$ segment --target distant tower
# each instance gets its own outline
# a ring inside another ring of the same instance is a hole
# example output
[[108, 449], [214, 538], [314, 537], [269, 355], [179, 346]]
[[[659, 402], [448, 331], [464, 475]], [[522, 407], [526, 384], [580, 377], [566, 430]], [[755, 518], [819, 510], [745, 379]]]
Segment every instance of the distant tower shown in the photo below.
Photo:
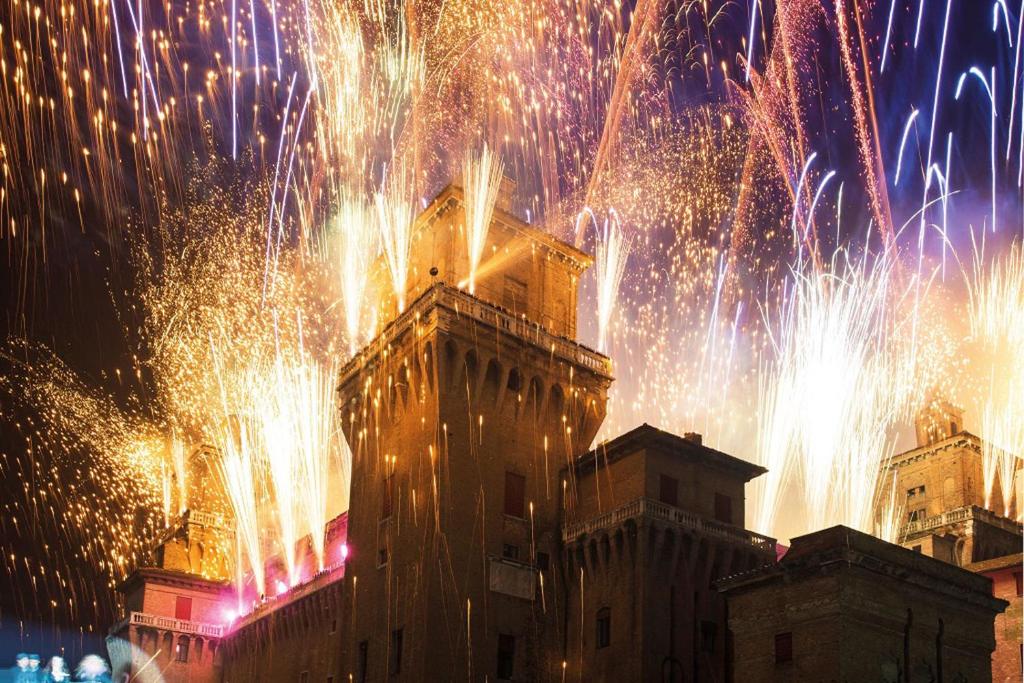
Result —
[[221, 516], [187, 509], [165, 532], [153, 552], [153, 565], [136, 569], [117, 589], [124, 596], [125, 618], [111, 629], [107, 642], [115, 674], [129, 673], [134, 681], [160, 683], [218, 683], [221, 677], [220, 640], [225, 633], [226, 611], [232, 604], [229, 583], [229, 544], [232, 534]]
[[959, 434], [963, 429], [963, 411], [946, 401], [937, 399], [929, 402], [918, 414], [915, 421], [917, 440], [918, 447], [927, 446]]
[[917, 448], [890, 457], [882, 464], [880, 506], [894, 505], [893, 511], [879, 510], [879, 518], [894, 517], [898, 526], [894, 531], [900, 544], [941, 560], [963, 566], [1018, 552], [1021, 546], [1021, 524], [1016, 521], [1016, 504], [1011, 504], [1009, 518], [1003, 516], [1004, 508], [998, 485], [986, 492], [982, 439], [963, 429], [963, 411], [944, 400], [934, 399], [916, 417]]
[[491, 224], [474, 297], [458, 288], [467, 278], [462, 189], [448, 186], [417, 219], [406, 309], [341, 370], [338, 391], [343, 429], [354, 454], [348, 536], [350, 555], [345, 578], [348, 603], [343, 639], [345, 676], [359, 682], [423, 677], [480, 680], [559, 680], [564, 616], [557, 604], [565, 590], [556, 566], [562, 497], [561, 467], [590, 445], [605, 415], [607, 390], [612, 380], [609, 359], [574, 342], [577, 280], [591, 262], [587, 255], [521, 222], [500, 201]]

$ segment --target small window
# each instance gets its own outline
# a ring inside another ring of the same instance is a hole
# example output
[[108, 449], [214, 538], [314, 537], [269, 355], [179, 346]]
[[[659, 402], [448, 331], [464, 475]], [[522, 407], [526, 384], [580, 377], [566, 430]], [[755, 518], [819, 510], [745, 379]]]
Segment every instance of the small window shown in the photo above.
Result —
[[793, 659], [793, 649], [792, 632], [783, 632], [775, 635], [775, 664], [790, 663]]
[[175, 618], [179, 620], [189, 621], [191, 619], [192, 599], [191, 597], [177, 596], [175, 606]]
[[715, 643], [717, 632], [717, 625], [714, 621], [701, 620], [701, 648], [704, 653], [713, 653], [715, 650]]
[[328, 676], [326, 680], [326, 683], [334, 683], [334, 679], [335, 680], [333, 676]]
[[382, 502], [381, 519], [387, 519], [391, 517], [393, 511], [394, 493], [394, 472], [385, 477], [383, 484], [383, 491]]
[[544, 571], [548, 571], [550, 566], [550, 555], [546, 552], [537, 552], [536, 557], [536, 566], [538, 570]]
[[908, 499], [911, 498], [924, 495], [926, 489], [925, 485], [920, 485], [907, 490], [907, 495]]
[[913, 522], [924, 521], [926, 513], [926, 508], [921, 508], [913, 510], [909, 513], [909, 521]]
[[520, 555], [520, 550], [519, 546], [511, 544], [503, 544], [503, 557], [507, 559], [518, 560]]
[[302, 671], [301, 673], [300, 671], [299, 683], [308, 683], [309, 681], [309, 671]]
[[504, 514], [513, 517], [520, 518], [524, 518], [525, 476], [511, 472], [505, 472], [505, 495]]
[[715, 492], [715, 497], [714, 501], [715, 507], [715, 519], [726, 524], [733, 524], [732, 507], [732, 500], [729, 496]]
[[511, 680], [514, 676], [515, 652], [516, 639], [513, 635], [507, 634], [499, 634], [498, 639], [497, 664], [496, 678], [499, 680]]
[[389, 655], [389, 674], [393, 676], [397, 675], [401, 672], [403, 639], [403, 629], [398, 629], [391, 632], [391, 649]]
[[610, 608], [604, 607], [599, 610], [597, 614], [596, 629], [596, 648], [601, 649], [609, 646], [611, 639], [611, 617]]
[[955, 422], [951, 422], [951, 435], [957, 435], [959, 432], [959, 428], [958, 424], [954, 421]]
[[678, 506], [678, 479], [662, 474], [660, 476], [660, 491], [659, 500], [663, 503], [674, 507]]
[[176, 650], [176, 661], [181, 662], [188, 662], [190, 643], [189, 637], [184, 635], [179, 637]]
[[333, 619], [331, 623], [330, 634], [336, 633], [337, 627], [337, 619]]
[[380, 548], [378, 551], [377, 563], [377, 567], [380, 568], [386, 566], [388, 562], [389, 558], [389, 554], [387, 548]]
[[368, 651], [368, 641], [365, 640], [360, 642], [358, 647], [357, 674], [357, 683], [366, 683], [367, 677]]
[[922, 545], [914, 545], [912, 548], [913, 552], [920, 554], [922, 553]]
[[1016, 572], [1012, 575], [1014, 576], [1016, 593], [1018, 597], [1022, 596], [1022, 588], [1024, 588], [1024, 581], [1022, 572]]

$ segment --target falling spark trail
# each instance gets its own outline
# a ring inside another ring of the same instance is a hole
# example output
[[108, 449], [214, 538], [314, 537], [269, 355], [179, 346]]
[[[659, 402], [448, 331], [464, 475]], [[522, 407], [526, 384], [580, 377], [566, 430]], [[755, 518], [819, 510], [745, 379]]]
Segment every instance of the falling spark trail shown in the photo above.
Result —
[[[745, 69], [745, 80], [749, 83], [753, 51], [758, 7], [760, 0], [752, 0], [750, 24], [748, 39], [748, 45]], [[883, 70], [884, 68], [884, 59], [883, 61]]]
[[891, 32], [893, 24], [895, 10], [896, 4], [896, 0], [890, 0], [890, 8], [888, 16], [886, 32], [884, 41], [882, 45], [882, 56], [880, 68], [880, 73], [884, 73], [887, 59], [890, 48]]
[[464, 181], [467, 252], [469, 259], [469, 293], [475, 293], [477, 275], [486, 245], [486, 241], [495, 205], [501, 185], [504, 169], [503, 162], [491, 152], [485, 142], [480, 153], [468, 156], [464, 165]]
[[252, 40], [254, 52], [255, 81], [258, 87], [261, 81], [259, 51], [258, 36], [256, 28], [256, 21], [255, 0], [250, 0], [251, 30], [252, 28]]
[[894, 180], [894, 186], [898, 186], [901, 173], [903, 154], [910, 130], [919, 113], [918, 109], [914, 108], [907, 120], [902, 135], [897, 158], [897, 165]]
[[990, 161], [992, 209], [991, 219], [992, 218], [991, 228], [992, 232], [997, 232], [997, 218], [996, 213], [997, 197], [996, 186], [997, 182], [996, 161], [996, 131], [997, 120], [995, 84], [995, 67], [991, 67], [990, 78], [986, 79], [984, 74], [977, 67], [972, 66], [968, 72], [961, 75], [956, 88], [955, 99], [959, 100], [964, 83], [968, 75], [975, 75], [984, 88], [990, 102]]

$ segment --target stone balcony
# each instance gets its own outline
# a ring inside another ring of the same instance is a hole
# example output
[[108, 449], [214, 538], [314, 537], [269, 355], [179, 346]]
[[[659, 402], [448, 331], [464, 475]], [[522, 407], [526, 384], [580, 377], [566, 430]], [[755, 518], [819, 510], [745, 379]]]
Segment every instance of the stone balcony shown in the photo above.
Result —
[[141, 626], [163, 631], [167, 631], [190, 635], [196, 635], [211, 638], [220, 638], [226, 633], [226, 627], [222, 625], [191, 621], [134, 611], [129, 613], [128, 617], [111, 628], [110, 633], [115, 634], [130, 626]]
[[492, 328], [498, 333], [504, 333], [526, 341], [546, 353], [586, 368], [607, 379], [612, 379], [611, 362], [609, 358], [576, 342], [551, 333], [542, 326], [444, 283], [440, 282], [433, 285], [412, 302], [406, 310], [387, 325], [376, 338], [359, 351], [340, 371], [339, 377], [341, 385], [371, 363], [412, 326], [426, 321], [433, 308], [441, 312], [438, 320], [467, 318]]
[[707, 519], [699, 515], [644, 497], [640, 497], [604, 514], [581, 521], [573, 522], [563, 525], [562, 533], [563, 543], [569, 544], [581, 538], [602, 530], [614, 528], [628, 520], [651, 520], [674, 525], [699, 534], [765, 552], [775, 553], [776, 543], [775, 539], [757, 534], [735, 526], [721, 522]]
[[979, 521], [1020, 536], [1024, 527], [1021, 523], [1006, 518], [984, 508], [972, 505], [946, 511], [940, 514], [908, 522], [901, 529], [900, 537], [906, 539], [937, 529], [975, 521]]

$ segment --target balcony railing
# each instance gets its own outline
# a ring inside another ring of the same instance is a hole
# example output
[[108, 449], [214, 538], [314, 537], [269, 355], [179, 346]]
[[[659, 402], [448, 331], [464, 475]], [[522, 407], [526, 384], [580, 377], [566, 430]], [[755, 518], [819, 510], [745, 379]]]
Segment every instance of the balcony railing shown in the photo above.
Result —
[[753, 547], [766, 552], [775, 552], [775, 540], [726, 523], [710, 520], [693, 513], [642, 496], [613, 510], [587, 520], [567, 524], [563, 526], [563, 542], [570, 543], [585, 535], [617, 526], [629, 519], [643, 518], [667, 522], [709, 536]]
[[262, 599], [253, 603], [251, 611], [243, 615], [231, 624], [225, 632], [234, 632], [263, 617], [266, 613], [274, 611], [299, 600], [331, 583], [339, 580], [344, 577], [345, 561], [332, 564], [317, 572], [304, 582], [288, 589], [279, 595], [275, 596], [266, 596]]
[[601, 354], [573, 341], [551, 333], [538, 324], [512, 314], [465, 292], [442, 283], [437, 283], [420, 295], [405, 311], [386, 326], [382, 332], [343, 367], [339, 375], [342, 382], [360, 368], [368, 357], [378, 355], [412, 322], [419, 319], [433, 306], [442, 306], [459, 317], [464, 316], [525, 340], [548, 353], [587, 368], [605, 377], [611, 377], [611, 360]]
[[113, 632], [129, 625], [142, 626], [185, 634], [216, 638], [222, 637], [226, 631], [225, 626], [221, 625], [185, 620], [132, 611], [126, 620], [117, 625], [112, 631]]
[[976, 506], [965, 506], [922, 519], [907, 522], [901, 529], [901, 537], [905, 538], [935, 529], [976, 519], [1015, 534], [1021, 534], [1023, 526], [1019, 523], [996, 514], [984, 508]]

